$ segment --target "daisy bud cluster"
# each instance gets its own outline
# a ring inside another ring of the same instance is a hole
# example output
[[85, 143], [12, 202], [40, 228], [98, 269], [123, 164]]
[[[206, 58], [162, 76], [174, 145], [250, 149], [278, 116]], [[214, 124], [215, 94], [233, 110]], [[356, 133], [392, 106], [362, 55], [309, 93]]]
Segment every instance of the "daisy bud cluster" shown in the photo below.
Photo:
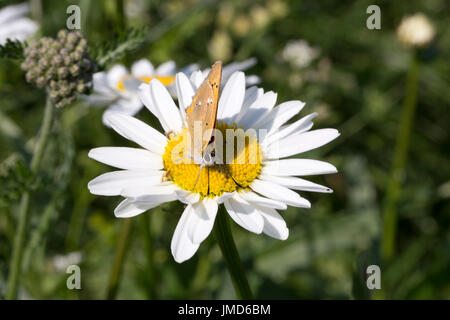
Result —
[[58, 107], [62, 107], [75, 101], [78, 94], [85, 94], [89, 92], [91, 85], [92, 77], [95, 67], [87, 52], [88, 48], [87, 41], [80, 32], [76, 31], [59, 30], [56, 40], [49, 37], [44, 37], [31, 43], [24, 51], [25, 59], [21, 66], [26, 73], [26, 80], [40, 88], [46, 87], [53, 102]]

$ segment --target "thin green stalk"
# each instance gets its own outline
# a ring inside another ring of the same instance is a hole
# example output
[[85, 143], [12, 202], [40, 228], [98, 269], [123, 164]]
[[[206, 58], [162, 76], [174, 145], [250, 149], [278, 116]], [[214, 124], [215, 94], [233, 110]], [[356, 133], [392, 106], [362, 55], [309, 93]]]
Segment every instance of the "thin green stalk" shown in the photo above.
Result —
[[31, 235], [28, 244], [24, 250], [22, 267], [25, 272], [29, 269], [33, 257], [39, 245], [42, 243], [46, 233], [47, 233], [50, 228], [51, 223], [54, 218], [56, 207], [56, 199], [53, 199], [47, 206], [44, 211], [41, 217], [38, 225], [34, 231]]
[[[30, 191], [26, 191], [22, 194], [18, 216], [18, 223], [14, 240], [12, 256], [10, 264], [10, 268], [7, 287], [6, 299], [15, 299], [17, 296], [17, 292], [21, 270], [21, 264], [26, 233], [29, 220]], [[48, 141], [54, 114], [54, 107], [49, 97], [47, 97], [43, 120], [41, 127], [41, 131], [31, 163], [30, 169], [34, 177], [40, 166], [44, 151]]]
[[392, 259], [395, 252], [395, 243], [397, 224], [397, 203], [401, 193], [401, 185], [403, 180], [406, 162], [407, 162], [407, 155], [413, 123], [417, 99], [417, 90], [420, 64], [415, 54], [412, 54], [411, 61], [406, 87], [405, 98], [396, 141], [392, 169], [386, 195], [384, 206], [383, 221], [383, 234], [381, 244], [381, 256], [385, 264], [389, 263]]
[[245, 271], [240, 258], [233, 239], [228, 219], [228, 216], [225, 210], [220, 210], [217, 215], [214, 230], [215, 236], [222, 253], [233, 283], [236, 293], [238, 299], [253, 299], [253, 295], [249, 286]]
[[133, 219], [123, 219], [122, 223], [115, 254], [113, 265], [108, 284], [106, 299], [110, 300], [114, 299], [116, 296], [122, 271], [127, 250], [130, 240]]
[[147, 285], [147, 289], [148, 295], [150, 299], [156, 299], [155, 280], [155, 274], [156, 270], [154, 265], [153, 252], [153, 244], [151, 235], [150, 224], [150, 220], [151, 216], [148, 214], [141, 214], [139, 218], [140, 222], [142, 241], [144, 249], [144, 253], [146, 257], [146, 272], [148, 276], [149, 280]]

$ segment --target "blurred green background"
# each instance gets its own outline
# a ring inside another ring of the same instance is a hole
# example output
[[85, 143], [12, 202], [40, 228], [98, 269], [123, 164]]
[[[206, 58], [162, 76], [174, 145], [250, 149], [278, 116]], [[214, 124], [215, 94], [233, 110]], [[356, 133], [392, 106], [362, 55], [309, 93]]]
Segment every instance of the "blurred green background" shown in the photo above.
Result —
[[[155, 65], [174, 59], [179, 67], [198, 62], [204, 69], [220, 58], [226, 63], [256, 57], [259, 63], [247, 72], [261, 77], [261, 88], [278, 92], [278, 102], [297, 99], [306, 102], [306, 107], [298, 118], [312, 112], [319, 112], [314, 128], [338, 128], [342, 135], [329, 145], [308, 153], [306, 157], [332, 162], [340, 173], [310, 179], [333, 188], [334, 194], [301, 193], [312, 202], [312, 209], [290, 208], [282, 213], [290, 230], [289, 240], [281, 241], [252, 234], [233, 224], [233, 234], [255, 296], [264, 299], [360, 299], [375, 298], [410, 299], [450, 299], [450, 141], [448, 127], [450, 123], [450, 4], [447, 0], [371, 1], [281, 1], [224, 1], [176, 0], [70, 1], [42, 0], [42, 11], [32, 11], [32, 17], [41, 21], [43, 35], [55, 36], [58, 30], [65, 27], [67, 5], [80, 4], [82, 15], [82, 30], [93, 49], [127, 27], [149, 26], [147, 42], [118, 62], [128, 65], [145, 56]], [[114, 217], [113, 211], [121, 197], [92, 196], [87, 189], [87, 181], [111, 169], [88, 158], [87, 153], [93, 147], [133, 145], [101, 123], [102, 108], [87, 108], [81, 101], [59, 111], [38, 181], [30, 181], [27, 167], [44, 108], [45, 93], [27, 84], [18, 61], [0, 59], [0, 297], [4, 297], [20, 196], [23, 189], [32, 189], [31, 218], [27, 236], [19, 299], [105, 299], [119, 236], [125, 221]], [[183, 209], [180, 203], [174, 201], [132, 219], [124, 266], [115, 299], [234, 299], [235, 293], [219, 249], [212, 235], [203, 243], [195, 256], [183, 264], [175, 263], [170, 252], [171, 237]], [[382, 264], [379, 247], [382, 235], [382, 213], [401, 113], [411, 51], [397, 42], [395, 30], [404, 15], [423, 12], [430, 18], [438, 34], [432, 49], [424, 52], [419, 78], [417, 107], [398, 205], [398, 224], [394, 259], [388, 264]], [[305, 39], [318, 53], [308, 65], [298, 67], [283, 58], [283, 50], [288, 42]], [[365, 269], [370, 264], [381, 265], [382, 290], [369, 291], [365, 284]], [[82, 290], [67, 290], [66, 264], [80, 264]], [[381, 30], [368, 30], [366, 8], [373, 3], [381, 7]], [[158, 128], [158, 121], [144, 108], [137, 116]], [[1, 7], [14, 1], [0, 1]]]

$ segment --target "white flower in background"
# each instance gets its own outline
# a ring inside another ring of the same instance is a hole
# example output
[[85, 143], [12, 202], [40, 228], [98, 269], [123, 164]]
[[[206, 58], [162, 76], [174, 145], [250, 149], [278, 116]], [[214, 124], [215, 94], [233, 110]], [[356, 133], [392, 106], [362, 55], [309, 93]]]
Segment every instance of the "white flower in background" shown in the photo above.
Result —
[[82, 256], [81, 252], [76, 251], [63, 255], [55, 255], [52, 260], [52, 263], [57, 272], [65, 272], [68, 266], [72, 265], [76, 265], [80, 264], [82, 260]]
[[419, 13], [403, 18], [397, 30], [397, 36], [400, 42], [407, 46], [414, 47], [421, 47], [425, 46], [430, 43], [433, 39], [435, 35], [435, 30], [433, 26], [425, 15], [421, 13]]
[[[217, 130], [222, 132], [228, 129], [238, 136], [247, 138], [244, 146], [231, 164], [207, 166], [199, 176], [199, 164], [174, 161], [174, 148], [187, 138], [188, 131], [186, 127], [185, 110], [190, 105], [198, 84], [189, 80], [185, 74], [178, 73], [175, 80], [179, 109], [175, 103], [166, 87], [157, 79], [140, 86], [139, 93], [143, 103], [159, 120], [167, 136], [135, 118], [128, 115], [114, 112], [107, 113], [106, 120], [117, 133], [141, 146], [143, 148], [115, 147], [102, 147], [93, 149], [88, 153], [91, 158], [119, 169], [101, 175], [89, 182], [88, 187], [91, 193], [98, 195], [126, 197], [114, 210], [116, 217], [126, 218], [135, 216], [166, 202], [177, 201], [187, 204], [176, 227], [172, 240], [171, 249], [175, 261], [182, 262], [191, 258], [212, 230], [219, 205], [223, 203], [230, 217], [242, 227], [257, 234], [264, 233], [274, 238], [283, 240], [288, 237], [289, 232], [285, 222], [277, 210], [285, 210], [288, 205], [304, 208], [310, 208], [310, 202], [293, 190], [320, 192], [332, 192], [330, 188], [296, 177], [301, 176], [336, 173], [336, 168], [329, 163], [309, 159], [287, 158], [319, 147], [335, 139], [340, 134], [334, 129], [309, 130], [313, 127], [312, 119], [318, 114], [312, 113], [290, 124], [285, 124], [302, 110], [304, 103], [299, 101], [288, 101], [275, 107], [277, 95], [273, 91], [266, 92], [256, 87], [246, 88], [244, 72], [236, 72], [231, 75], [221, 91], [217, 114]], [[259, 137], [237, 128], [267, 129], [267, 135]], [[256, 153], [250, 162], [250, 150]]]
[[[120, 112], [129, 115], [134, 115], [139, 112], [143, 105], [138, 95], [138, 88], [140, 84], [149, 82], [154, 79], [158, 79], [168, 90], [173, 97], [176, 97], [175, 75], [178, 71], [190, 76], [194, 79], [201, 82], [205, 78], [210, 69], [203, 71], [193, 71], [198, 69], [197, 65], [192, 64], [177, 71], [175, 61], [168, 61], [155, 68], [149, 60], [142, 59], [132, 64], [131, 73], [125, 66], [118, 64], [113, 66], [109, 71], [95, 73], [93, 77], [93, 93], [85, 98], [89, 105], [108, 108], [102, 117], [106, 125], [105, 116], [107, 112], [112, 111]], [[256, 64], [256, 59], [253, 58], [239, 63], [231, 63], [223, 68], [222, 78], [224, 82], [234, 72], [240, 70], [245, 70]], [[259, 78], [255, 76], [248, 76], [248, 85], [259, 83]]]
[[283, 50], [281, 55], [283, 60], [289, 63], [293, 66], [297, 68], [303, 68], [309, 66], [312, 61], [317, 58], [320, 54], [320, 49], [315, 47], [310, 46], [307, 41], [303, 40], [294, 40], [287, 43]]
[[7, 6], [0, 10], [0, 45], [5, 43], [7, 39], [23, 41], [36, 32], [38, 28], [38, 24], [29, 18], [24, 16], [29, 13], [29, 6], [27, 2], [22, 4], [14, 5]]

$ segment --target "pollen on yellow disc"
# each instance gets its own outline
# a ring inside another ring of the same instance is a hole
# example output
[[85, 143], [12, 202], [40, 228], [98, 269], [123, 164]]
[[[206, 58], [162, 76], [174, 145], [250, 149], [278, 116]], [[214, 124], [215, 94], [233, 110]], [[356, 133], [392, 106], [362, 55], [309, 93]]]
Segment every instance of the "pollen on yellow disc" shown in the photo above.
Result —
[[[234, 146], [231, 158], [227, 160], [225, 156], [223, 158], [223, 164], [215, 164], [203, 167], [199, 177], [200, 165], [194, 163], [187, 155], [188, 128], [184, 128], [182, 132], [170, 137], [163, 156], [164, 167], [167, 172], [166, 178], [172, 181], [182, 189], [200, 194], [201, 198], [219, 196], [223, 194], [246, 189], [251, 183], [260, 174], [262, 157], [259, 145], [256, 138], [236, 127], [236, 125], [231, 126], [227, 124], [219, 123], [216, 128], [222, 133], [224, 141], [222, 150], [215, 151], [226, 155], [226, 147], [230, 145], [230, 141], [226, 141], [226, 138], [245, 141], [240, 147], [238, 143], [233, 144]], [[233, 133], [232, 138], [226, 134], [227, 129]]]
[[[138, 79], [145, 83], [149, 83], [150, 81], [154, 79], [158, 79], [164, 86], [168, 86], [172, 84], [175, 80], [175, 76], [153, 76], [155, 77], [147, 76], [141, 76], [136, 78]], [[132, 77], [132, 75], [124, 75], [117, 84], [117, 89], [124, 92], [125, 88], [124, 81], [128, 78]]]

